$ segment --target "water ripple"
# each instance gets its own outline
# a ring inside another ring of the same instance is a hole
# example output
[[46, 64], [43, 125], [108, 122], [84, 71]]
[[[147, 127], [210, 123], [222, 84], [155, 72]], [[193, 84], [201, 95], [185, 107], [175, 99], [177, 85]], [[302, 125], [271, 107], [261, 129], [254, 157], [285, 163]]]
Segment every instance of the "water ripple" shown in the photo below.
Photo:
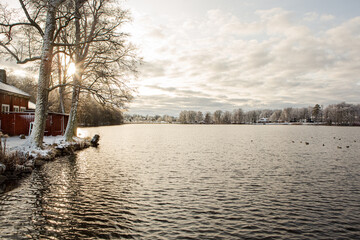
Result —
[[[360, 233], [360, 141], [360, 128], [345, 128], [273, 126], [200, 126], [166, 125], [125, 125], [127, 126], [88, 129], [100, 133], [102, 141], [99, 148], [82, 151], [75, 157], [65, 158], [46, 164], [19, 183], [19, 187], [0, 196], [0, 239], [7, 239], [360, 239]], [[349, 149], [337, 149], [340, 140], [334, 140], [334, 135], [342, 139], [344, 145], [352, 145]], [[299, 143], [308, 140], [309, 145]]]

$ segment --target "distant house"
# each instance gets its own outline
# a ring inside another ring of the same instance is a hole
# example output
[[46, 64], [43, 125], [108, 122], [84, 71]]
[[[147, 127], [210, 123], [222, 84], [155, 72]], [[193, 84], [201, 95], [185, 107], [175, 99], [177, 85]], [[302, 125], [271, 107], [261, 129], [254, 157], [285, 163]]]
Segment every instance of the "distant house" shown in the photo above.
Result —
[[258, 121], [258, 123], [269, 123], [270, 122], [268, 118], [260, 118]]
[[[30, 134], [32, 125], [34, 121], [35, 116], [34, 112], [35, 108], [35, 104], [29, 101], [31, 95], [11, 85], [7, 84], [6, 75], [6, 71], [1, 69], [0, 70], [0, 104], [1, 108], [0, 117], [0, 131], [6, 134], [11, 135]], [[47, 118], [46, 124], [45, 135], [50, 135], [54, 136], [59, 135], [63, 135], [65, 131], [68, 119], [68, 114], [55, 113], [49, 112]]]

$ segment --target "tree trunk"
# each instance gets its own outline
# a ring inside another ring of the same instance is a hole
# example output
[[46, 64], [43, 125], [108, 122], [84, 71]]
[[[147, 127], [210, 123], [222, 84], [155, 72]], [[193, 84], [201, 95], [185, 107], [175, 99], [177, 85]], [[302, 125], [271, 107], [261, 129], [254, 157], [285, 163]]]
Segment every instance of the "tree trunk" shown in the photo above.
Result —
[[49, 91], [48, 91], [51, 74], [52, 61], [53, 57], [53, 47], [52, 43], [56, 26], [56, 10], [59, 5], [62, 1], [49, 1], [44, 35], [43, 38], [43, 42], [41, 60], [39, 74], [38, 87], [36, 105], [34, 127], [32, 131], [31, 135], [29, 139], [30, 143], [38, 147], [42, 147], [43, 138], [46, 125], [47, 114], [48, 104], [48, 99]]
[[72, 102], [67, 127], [65, 133], [65, 137], [66, 141], [72, 141], [76, 130], [77, 113], [80, 91], [80, 81], [82, 77], [82, 71], [83, 67], [81, 54], [80, 43], [81, 33], [80, 24], [80, 20], [81, 16], [80, 12], [81, 0], [75, 0], [75, 62], [76, 70], [73, 78], [74, 88], [73, 86]]
[[[64, 98], [64, 87], [62, 86], [60, 86], [58, 92], [59, 90], [59, 112], [63, 113], [63, 114], [65, 113]], [[62, 66], [60, 55], [57, 56], [58, 77], [59, 85], [61, 85], [65, 83], [65, 73], [64, 75], [64, 79], [62, 79], [62, 69], [61, 64]], [[60, 51], [60, 47], [58, 47], [57, 50]]]
[[[64, 97], [64, 88], [65, 87], [61, 86], [59, 88], [59, 94], [60, 108], [60, 112], [64, 114], [65, 114], [65, 110]], [[63, 81], [62, 83], [64, 83]]]
[[66, 141], [72, 141], [75, 134], [76, 128], [77, 112], [78, 108], [78, 104], [79, 100], [80, 90], [78, 87], [74, 86], [73, 88], [72, 99], [71, 107], [68, 122], [67, 127], [65, 133], [65, 137]]

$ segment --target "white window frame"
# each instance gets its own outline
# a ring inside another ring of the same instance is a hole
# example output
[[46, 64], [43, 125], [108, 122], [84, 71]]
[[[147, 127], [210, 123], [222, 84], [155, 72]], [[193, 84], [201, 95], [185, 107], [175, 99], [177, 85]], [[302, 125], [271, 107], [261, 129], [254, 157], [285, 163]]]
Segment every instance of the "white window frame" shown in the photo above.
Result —
[[13, 112], [20, 112], [19, 106], [14, 105], [13, 108]]
[[25, 112], [26, 111], [26, 107], [20, 107], [20, 112]]
[[1, 112], [7, 113], [10, 112], [10, 105], [6, 104], [2, 104]]

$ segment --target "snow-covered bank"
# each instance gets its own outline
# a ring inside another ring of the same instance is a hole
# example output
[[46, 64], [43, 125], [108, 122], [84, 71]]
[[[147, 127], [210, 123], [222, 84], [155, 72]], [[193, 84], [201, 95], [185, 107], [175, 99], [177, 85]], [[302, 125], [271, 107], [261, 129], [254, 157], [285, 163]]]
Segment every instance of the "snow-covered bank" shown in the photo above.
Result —
[[[34, 148], [27, 145], [27, 139], [22, 139], [21, 140], [19, 136], [11, 136], [13, 137], [8, 137], [6, 140], [6, 147], [7, 151], [12, 151], [29, 152], [34, 151], [41, 152], [41, 150], [39, 149]], [[64, 142], [64, 137], [62, 136], [45, 136], [43, 141], [44, 145], [44, 149], [46, 149], [48, 145], [56, 144], [60, 144]], [[47, 150], [43, 150], [44, 154]]]
[[19, 136], [13, 136], [6, 139], [6, 150], [9, 152], [17, 152], [21, 154], [28, 155], [34, 158], [39, 157], [37, 156], [43, 157], [47, 157], [55, 149], [60, 149], [77, 146], [78, 145], [83, 145], [87, 143], [89, 144], [89, 139], [78, 138], [74, 138], [74, 142], [66, 142], [63, 136], [45, 136], [43, 142], [43, 149], [36, 148], [27, 143], [27, 139], [20, 139]]
[[[91, 145], [90, 139], [86, 138], [74, 138], [74, 142], [66, 142], [63, 136], [49, 137], [44, 137], [43, 145], [43, 149], [36, 148], [27, 142], [27, 139], [22, 139], [18, 136], [14, 136], [6, 138], [6, 147], [3, 159], [0, 158], [0, 166], [2, 170], [0, 173], [0, 194], [2, 191], [1, 184], [8, 179], [17, 179], [24, 173], [31, 173], [35, 167], [43, 165], [46, 161], [50, 161], [60, 156], [64, 156], [74, 154], [73, 152], [87, 148]], [[5, 139], [2, 139], [2, 147], [4, 147]]]
[[[7, 137], [7, 148], [11, 150], [11, 148], [17, 147], [25, 144], [27, 140], [28, 139], [20, 139], [20, 137], [18, 136]], [[43, 141], [46, 145], [50, 145], [54, 143], [60, 144], [59, 143], [62, 141], [64, 141], [64, 137], [62, 136], [45, 136]]]

